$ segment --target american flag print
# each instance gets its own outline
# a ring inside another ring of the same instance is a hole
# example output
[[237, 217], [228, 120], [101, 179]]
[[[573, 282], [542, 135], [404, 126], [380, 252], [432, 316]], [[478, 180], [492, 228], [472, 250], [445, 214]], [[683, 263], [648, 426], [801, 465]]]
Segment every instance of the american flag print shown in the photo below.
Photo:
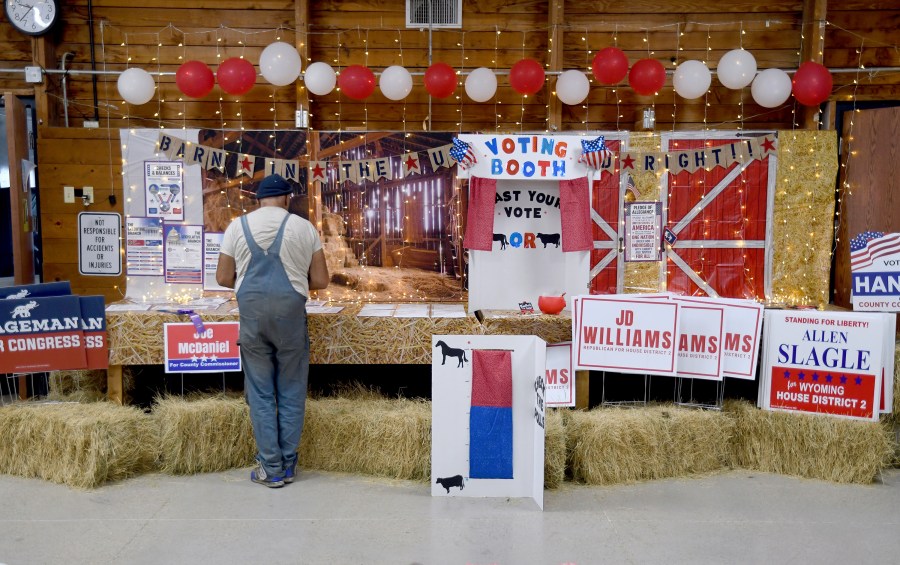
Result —
[[626, 177], [626, 193], [630, 192], [634, 195], [635, 199], [639, 199], [641, 195], [637, 187], [633, 177], [629, 173]]
[[879, 258], [900, 251], [900, 233], [891, 233], [886, 235], [882, 232], [870, 231], [866, 231], [853, 238], [850, 243], [851, 259], [851, 270], [861, 269], [870, 266]]
[[470, 144], [455, 137], [452, 140], [452, 147], [450, 150], [450, 155], [464, 170], [475, 164], [477, 160], [475, 153]]
[[604, 136], [598, 136], [597, 138], [588, 140], [581, 140], [582, 148], [582, 154], [578, 161], [593, 169], [601, 169], [604, 163], [607, 159], [612, 157], [612, 152], [607, 149]]

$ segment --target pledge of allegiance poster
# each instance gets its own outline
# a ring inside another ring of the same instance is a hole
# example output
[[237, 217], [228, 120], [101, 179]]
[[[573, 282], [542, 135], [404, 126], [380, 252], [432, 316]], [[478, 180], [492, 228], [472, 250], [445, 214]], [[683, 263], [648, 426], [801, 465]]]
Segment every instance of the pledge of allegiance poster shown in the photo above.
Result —
[[878, 420], [883, 360], [883, 337], [885, 317], [877, 314], [834, 312], [817, 312], [773, 311], [766, 311], [764, 355], [760, 400], [762, 408], [827, 414], [846, 418], [870, 420]]

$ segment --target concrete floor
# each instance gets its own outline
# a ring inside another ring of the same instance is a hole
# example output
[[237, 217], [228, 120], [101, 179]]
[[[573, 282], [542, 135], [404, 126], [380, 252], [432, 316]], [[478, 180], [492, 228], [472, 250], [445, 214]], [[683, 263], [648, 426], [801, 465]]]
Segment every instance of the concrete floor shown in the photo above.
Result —
[[89, 491], [79, 491], [47, 482], [0, 475], [0, 565], [45, 564], [379, 564], [540, 565], [616, 563], [897, 563], [900, 555], [900, 470], [887, 470], [880, 485], [850, 486], [742, 471], [691, 479], [666, 480], [626, 486], [596, 487], [569, 484], [545, 494], [545, 511], [527, 499], [432, 498], [427, 484], [321, 472], [304, 472], [294, 484], [271, 490], [248, 481], [248, 468], [220, 473], [189, 476], [145, 475]]

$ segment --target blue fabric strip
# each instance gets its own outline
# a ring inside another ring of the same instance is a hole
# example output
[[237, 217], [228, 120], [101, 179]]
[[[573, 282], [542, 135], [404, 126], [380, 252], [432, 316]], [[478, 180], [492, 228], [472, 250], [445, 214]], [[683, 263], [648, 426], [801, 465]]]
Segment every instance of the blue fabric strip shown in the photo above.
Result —
[[470, 464], [469, 477], [484, 479], [513, 479], [513, 448], [512, 409], [508, 407], [492, 407], [472, 406], [470, 414]]

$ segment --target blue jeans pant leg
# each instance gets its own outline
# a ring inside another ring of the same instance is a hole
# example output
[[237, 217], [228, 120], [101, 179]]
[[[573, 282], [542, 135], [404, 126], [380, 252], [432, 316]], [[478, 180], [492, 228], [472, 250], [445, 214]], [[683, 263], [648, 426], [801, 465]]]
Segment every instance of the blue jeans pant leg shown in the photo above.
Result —
[[[278, 418], [274, 401], [276, 394], [276, 360], [273, 345], [256, 333], [253, 338], [241, 331], [241, 350], [242, 366], [245, 377], [245, 393], [250, 410], [250, 415], [258, 452], [257, 458], [270, 476], [279, 476], [282, 471], [283, 462], [278, 437]], [[242, 329], [250, 330], [258, 321], [242, 317], [241, 321]]]
[[301, 312], [298, 317], [277, 319], [276, 323], [288, 325], [290, 330], [282, 329], [278, 334], [285, 337], [278, 349], [277, 356], [278, 373], [276, 379], [276, 394], [278, 406], [278, 418], [279, 446], [284, 467], [288, 468], [295, 463], [303, 429], [308, 382], [309, 360], [309, 344], [305, 313]]

